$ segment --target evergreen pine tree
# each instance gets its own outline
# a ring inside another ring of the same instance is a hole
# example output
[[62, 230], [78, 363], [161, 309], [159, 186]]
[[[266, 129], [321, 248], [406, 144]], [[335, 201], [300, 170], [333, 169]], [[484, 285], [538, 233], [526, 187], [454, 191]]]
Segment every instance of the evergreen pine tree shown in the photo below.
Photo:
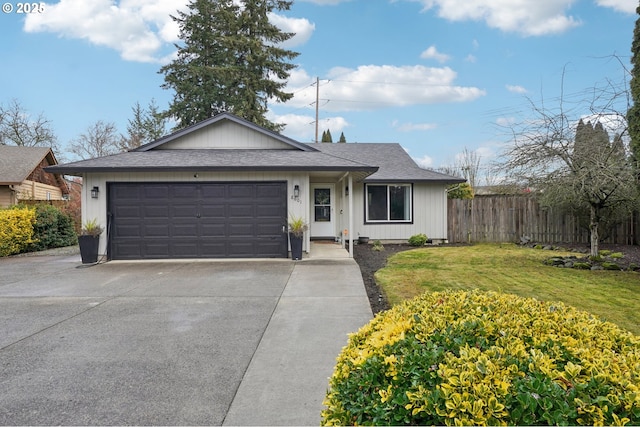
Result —
[[347, 142], [343, 132], [341, 134], [338, 142], [341, 143], [345, 143]]
[[[630, 146], [633, 162], [636, 169], [636, 173], [640, 175], [640, 18], [638, 18], [635, 23], [633, 38], [631, 49], [632, 56], [631, 60], [633, 67], [631, 73], [632, 75], [630, 83], [631, 97], [633, 104], [627, 113], [628, 130], [631, 139]], [[640, 5], [636, 9], [636, 13], [640, 15]]]
[[332, 143], [332, 137], [329, 129], [328, 131], [323, 132], [323, 134], [321, 142], [328, 143]]
[[284, 103], [294, 95], [283, 91], [290, 71], [296, 66], [288, 62], [299, 54], [278, 46], [295, 34], [283, 32], [268, 20], [268, 16], [275, 11], [289, 10], [292, 0], [191, 0], [188, 6], [189, 12], [178, 12], [177, 16], [172, 17], [179, 26], [182, 45], [176, 45], [179, 54], [176, 59], [160, 69], [165, 81], [162, 88], [175, 90], [174, 99], [166, 113], [177, 120], [176, 130], [225, 112], [231, 112], [256, 124], [275, 131], [281, 130], [283, 125], [270, 122], [265, 118], [269, 99]]

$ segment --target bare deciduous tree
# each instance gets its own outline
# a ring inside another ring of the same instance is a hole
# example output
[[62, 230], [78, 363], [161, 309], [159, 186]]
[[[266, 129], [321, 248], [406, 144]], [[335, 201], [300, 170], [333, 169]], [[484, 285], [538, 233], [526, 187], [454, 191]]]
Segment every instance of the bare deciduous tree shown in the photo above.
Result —
[[81, 159], [87, 159], [105, 156], [120, 152], [118, 145], [119, 139], [115, 124], [111, 123], [106, 123], [100, 120], [88, 127], [86, 131], [77, 138], [72, 141], [69, 146], [69, 151], [77, 156]]
[[480, 167], [481, 157], [476, 151], [472, 151], [465, 147], [462, 153], [457, 157], [456, 166], [461, 173], [462, 177], [466, 179], [472, 188], [476, 187], [478, 175]]
[[[625, 98], [626, 89], [608, 83], [605, 87], [594, 91], [594, 100], [590, 106], [591, 114], [584, 114], [572, 119], [561, 100], [559, 109], [555, 112], [530, 101], [535, 118], [512, 126], [513, 144], [506, 150], [505, 160], [501, 165], [512, 182], [527, 185], [537, 194], [544, 205], [568, 208], [575, 211], [588, 213], [590, 234], [591, 256], [598, 255], [599, 227], [607, 217], [632, 210], [638, 204], [638, 189], [635, 183], [633, 169], [627, 153], [626, 127], [618, 127], [619, 134], [611, 141], [602, 124], [609, 122], [624, 123], [624, 115], [613, 108], [619, 100]], [[578, 120], [580, 116], [588, 117], [589, 123]]]
[[57, 139], [52, 129], [51, 122], [41, 113], [35, 117], [31, 116], [20, 103], [18, 100], [14, 99], [6, 106], [0, 105], [0, 144], [5, 145], [12, 145], [30, 147], [39, 146], [52, 148], [56, 151]]

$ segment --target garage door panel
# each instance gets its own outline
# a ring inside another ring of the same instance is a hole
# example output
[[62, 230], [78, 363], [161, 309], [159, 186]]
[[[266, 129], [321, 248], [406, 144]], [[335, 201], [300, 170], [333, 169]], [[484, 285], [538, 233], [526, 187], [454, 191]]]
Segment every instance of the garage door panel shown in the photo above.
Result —
[[138, 238], [142, 237], [142, 230], [139, 224], [127, 225], [128, 224], [123, 224], [118, 227], [111, 230], [111, 236], [119, 238]]
[[140, 242], [119, 242], [114, 245], [114, 251], [117, 251], [117, 253], [121, 254], [122, 258], [120, 259], [138, 259], [143, 258], [142, 253], [141, 246]]
[[264, 236], [267, 238], [279, 238], [282, 233], [283, 235], [282, 225], [278, 223], [261, 223], [255, 225], [255, 234], [259, 236]]
[[226, 196], [226, 184], [202, 184], [200, 187], [202, 196], [204, 200], [215, 198], [223, 200]]
[[229, 236], [247, 238], [255, 238], [255, 224], [251, 223], [236, 223], [234, 224], [229, 224], [228, 230]]
[[109, 183], [109, 204], [111, 217], [109, 239], [109, 254], [112, 259], [230, 257], [287, 257], [287, 238], [281, 229], [287, 218], [287, 205], [286, 182], [202, 183], [140, 183]]
[[253, 257], [255, 252], [254, 242], [249, 241], [242, 239], [244, 240], [231, 240], [228, 245], [229, 253], [229, 257]]
[[201, 251], [208, 254], [211, 257], [221, 258], [228, 257], [226, 248], [227, 246], [226, 242], [217, 239], [210, 241], [203, 241], [201, 244]]
[[236, 198], [241, 199], [251, 198], [255, 198], [255, 190], [256, 184], [235, 184], [228, 188], [228, 198], [232, 199]]
[[154, 238], [161, 237], [168, 238], [170, 235], [169, 228], [170, 230], [169, 224], [145, 224], [144, 227], [143, 236], [147, 238]]
[[143, 186], [143, 196], [147, 201], [156, 200], [167, 200], [169, 197], [169, 184], [163, 185]]
[[182, 258], [197, 258], [199, 253], [197, 244], [193, 242], [181, 241], [170, 244], [170, 249], [171, 257]]
[[114, 213], [116, 215], [120, 218], [140, 218], [142, 210], [140, 206], [131, 206], [123, 205], [117, 207]]
[[280, 213], [282, 210], [282, 206], [264, 205], [257, 205], [256, 208], [256, 216], [263, 218], [280, 218]]
[[165, 218], [169, 217], [169, 207], [166, 205], [145, 205], [143, 208], [143, 218]]
[[140, 199], [140, 195], [141, 187], [125, 186], [127, 187], [120, 186], [112, 190], [112, 195], [118, 199], [119, 201], [123, 201], [130, 200], [136, 201]]
[[171, 228], [171, 237], [176, 238], [198, 238], [198, 227], [196, 223], [188, 223], [186, 224], [173, 224]]
[[167, 258], [169, 255], [169, 245], [164, 242], [146, 241], [143, 245], [143, 249], [145, 257], [154, 258]]
[[252, 204], [230, 204], [228, 208], [229, 215], [232, 219], [242, 217], [251, 218], [255, 218], [255, 206]]
[[225, 204], [210, 204], [208, 203], [201, 205], [200, 212], [202, 218], [218, 218], [225, 219], [227, 216], [227, 212]]
[[176, 186], [169, 186], [169, 195], [172, 199], [177, 200], [182, 199], [195, 200], [198, 196], [198, 184], [183, 184], [178, 187]]
[[227, 223], [212, 224], [214, 223], [208, 223], [206, 224], [202, 224], [200, 228], [200, 235], [203, 237], [211, 237], [224, 238], [228, 235], [227, 230]]

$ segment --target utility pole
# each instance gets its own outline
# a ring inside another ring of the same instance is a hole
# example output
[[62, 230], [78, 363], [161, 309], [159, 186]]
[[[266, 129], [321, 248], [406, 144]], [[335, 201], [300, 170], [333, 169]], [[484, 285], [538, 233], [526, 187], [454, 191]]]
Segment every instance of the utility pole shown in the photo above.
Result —
[[319, 110], [319, 77], [316, 77], [316, 92], [315, 113], [315, 143], [318, 143], [318, 132]]

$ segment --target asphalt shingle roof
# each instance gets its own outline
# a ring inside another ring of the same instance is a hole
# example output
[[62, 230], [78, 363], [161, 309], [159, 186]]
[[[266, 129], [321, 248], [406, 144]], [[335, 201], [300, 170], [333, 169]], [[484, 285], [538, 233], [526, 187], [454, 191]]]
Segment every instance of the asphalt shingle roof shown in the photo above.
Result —
[[259, 171], [299, 170], [308, 171], [361, 171], [371, 173], [376, 171], [377, 167], [315, 151], [283, 150], [258, 150], [246, 149], [238, 150], [226, 149], [222, 150], [208, 149], [177, 149], [173, 150], [153, 150], [142, 152], [129, 152], [70, 163], [53, 167], [47, 168], [49, 172], [68, 174], [72, 175], [87, 172], [103, 172], [107, 171], [132, 172], [177, 171], [203, 171], [207, 170], [224, 171], [246, 170]]
[[380, 166], [378, 171], [366, 178], [365, 182], [427, 182], [460, 183], [466, 180], [434, 171], [420, 168], [407, 153], [399, 143], [319, 143], [312, 145], [322, 152], [340, 158], [353, 160], [372, 165]]
[[[50, 167], [46, 171], [61, 174], [79, 175], [86, 172], [150, 172], [173, 171], [324, 171], [362, 172], [361, 177], [369, 175], [366, 182], [431, 182], [452, 183], [465, 182], [459, 178], [420, 168], [399, 144], [369, 143], [329, 143], [309, 144], [301, 143], [262, 128], [229, 113], [224, 113], [140, 147], [134, 151]], [[291, 148], [282, 150], [266, 149], [162, 149], [165, 144], [190, 133], [213, 125], [224, 120], [228, 120], [257, 132], [270, 136], [284, 143]]]
[[32, 147], [12, 146], [0, 145], [0, 184], [4, 185], [21, 184], [50, 152], [50, 148], [44, 147]]

